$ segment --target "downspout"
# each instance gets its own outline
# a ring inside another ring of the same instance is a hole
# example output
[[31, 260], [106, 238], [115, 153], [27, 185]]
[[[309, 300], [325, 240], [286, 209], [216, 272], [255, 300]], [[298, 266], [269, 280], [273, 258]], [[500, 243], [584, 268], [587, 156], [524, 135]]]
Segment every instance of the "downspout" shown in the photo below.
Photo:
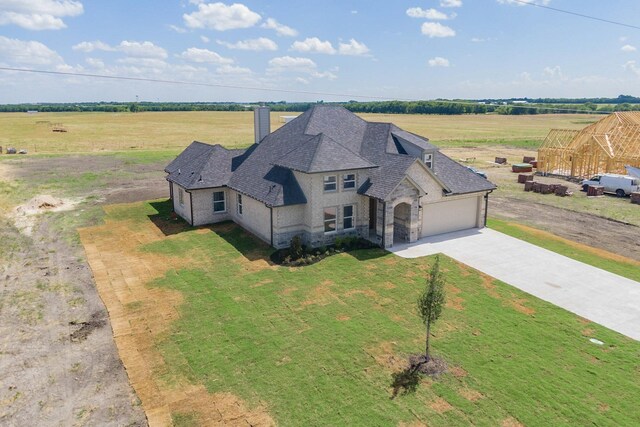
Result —
[[169, 185], [170, 193], [170, 199], [172, 203], [172, 211], [173, 209], [173, 201], [174, 203], [173, 196], [173, 183], [170, 181], [168, 181]]
[[186, 190], [184, 190], [188, 193], [189, 193], [190, 202], [191, 222], [191, 226], [194, 227], [194, 223], [193, 208], [193, 195], [190, 191]]
[[273, 248], [274, 244], [274, 240], [273, 221], [273, 208], [274, 207], [270, 206], [270, 243]]
[[489, 194], [490, 194], [494, 191], [492, 190], [489, 191], [489, 192], [485, 194], [484, 199], [485, 197], [485, 203], [484, 222], [484, 227], [486, 227], [487, 223], [488, 208], [488, 204]]
[[385, 249], [386, 247], [386, 237], [386, 202], [382, 202], [383, 207], [383, 211], [382, 220], [383, 224], [382, 231], [382, 248]]

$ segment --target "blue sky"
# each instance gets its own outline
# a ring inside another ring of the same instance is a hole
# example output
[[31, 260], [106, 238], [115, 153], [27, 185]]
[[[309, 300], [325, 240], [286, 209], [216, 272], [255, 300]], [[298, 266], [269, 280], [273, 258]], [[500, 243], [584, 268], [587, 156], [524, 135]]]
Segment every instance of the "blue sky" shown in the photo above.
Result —
[[[106, 80], [84, 77], [42, 75], [0, 71], [0, 103], [102, 101], [146, 101], [262, 101], [368, 100], [359, 96], [405, 99], [532, 97], [614, 97], [620, 94], [640, 95], [640, 31], [521, 4], [513, 0], [443, 0], [381, 1], [332, 0], [317, 2], [268, 1], [212, 2], [197, 0], [0, 0], [0, 67], [8, 67], [182, 81], [270, 89], [275, 91]], [[640, 14], [640, 3], [636, 0], [526, 0], [543, 5], [635, 25]], [[300, 93], [278, 92], [283, 89]]]

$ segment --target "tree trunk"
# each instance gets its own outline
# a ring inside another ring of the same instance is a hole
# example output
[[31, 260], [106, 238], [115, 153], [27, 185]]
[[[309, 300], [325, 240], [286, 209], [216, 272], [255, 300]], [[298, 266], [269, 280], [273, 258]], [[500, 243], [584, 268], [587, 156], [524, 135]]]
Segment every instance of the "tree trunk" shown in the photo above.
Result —
[[428, 362], [430, 358], [429, 352], [429, 348], [430, 328], [430, 323], [428, 320], [426, 327], [426, 334], [425, 353], [425, 361]]

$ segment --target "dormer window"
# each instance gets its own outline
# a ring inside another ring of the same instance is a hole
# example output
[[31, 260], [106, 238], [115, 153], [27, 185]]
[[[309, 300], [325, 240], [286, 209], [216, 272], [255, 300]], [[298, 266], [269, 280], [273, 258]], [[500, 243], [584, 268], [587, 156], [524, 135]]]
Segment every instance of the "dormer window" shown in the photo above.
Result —
[[433, 153], [424, 153], [423, 156], [423, 161], [426, 166], [430, 169], [432, 168], [433, 162]]

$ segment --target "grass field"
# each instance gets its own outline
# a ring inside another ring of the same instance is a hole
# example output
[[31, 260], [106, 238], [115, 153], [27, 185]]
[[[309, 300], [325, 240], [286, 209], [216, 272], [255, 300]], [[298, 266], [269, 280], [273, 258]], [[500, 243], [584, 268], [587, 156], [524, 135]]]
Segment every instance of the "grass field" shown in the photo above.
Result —
[[[15, 113], [0, 113], [0, 129], [4, 130], [0, 138], [0, 146], [26, 149], [31, 153], [81, 152], [103, 151], [181, 149], [194, 140], [212, 143], [219, 143], [231, 148], [245, 147], [253, 142], [253, 118], [251, 112], [149, 112], [143, 113], [42, 113], [35, 114]], [[465, 116], [402, 115], [366, 114], [362, 118], [373, 121], [392, 122], [404, 129], [430, 138], [435, 144], [443, 147], [452, 146], [505, 145], [526, 148], [537, 148], [551, 128], [579, 129], [601, 117], [596, 115], [550, 115], [528, 116], [473, 115]], [[291, 113], [275, 113], [271, 115], [273, 129], [282, 126], [278, 116]], [[62, 125], [68, 132], [52, 132], [54, 124]]]
[[[167, 203], [141, 203], [110, 208], [105, 219], [105, 248], [121, 259], [160, 260], [167, 273], [144, 286], [180, 294], [179, 316], [155, 342], [165, 362], [162, 370], [152, 368], [170, 388], [184, 377], [194, 384], [203, 384], [211, 394], [230, 393], [242, 399], [249, 408], [263, 407], [279, 425], [415, 425], [423, 422], [430, 426], [475, 425], [638, 425], [640, 416], [635, 404], [640, 398], [640, 372], [637, 359], [640, 344], [445, 258], [443, 264], [447, 279], [448, 306], [434, 332], [433, 351], [449, 363], [450, 372], [435, 380], [422, 379], [414, 392], [393, 394], [392, 375], [402, 370], [405, 357], [422, 349], [423, 331], [413, 307], [433, 258], [406, 260], [377, 249], [337, 255], [303, 268], [280, 268], [264, 262], [271, 250], [230, 223], [198, 229], [166, 223]], [[198, 422], [198, 408], [185, 408], [172, 414], [173, 420]], [[133, 242], [146, 242], [138, 235], [159, 226], [164, 232], [161, 238], [126, 249]], [[140, 307], [159, 305], [164, 301], [128, 301], [132, 316], [141, 314]], [[112, 236], [111, 229], [129, 229], [127, 236]], [[602, 347], [589, 342], [590, 336], [606, 342]], [[126, 239], [127, 244], [118, 244], [114, 239]]]

